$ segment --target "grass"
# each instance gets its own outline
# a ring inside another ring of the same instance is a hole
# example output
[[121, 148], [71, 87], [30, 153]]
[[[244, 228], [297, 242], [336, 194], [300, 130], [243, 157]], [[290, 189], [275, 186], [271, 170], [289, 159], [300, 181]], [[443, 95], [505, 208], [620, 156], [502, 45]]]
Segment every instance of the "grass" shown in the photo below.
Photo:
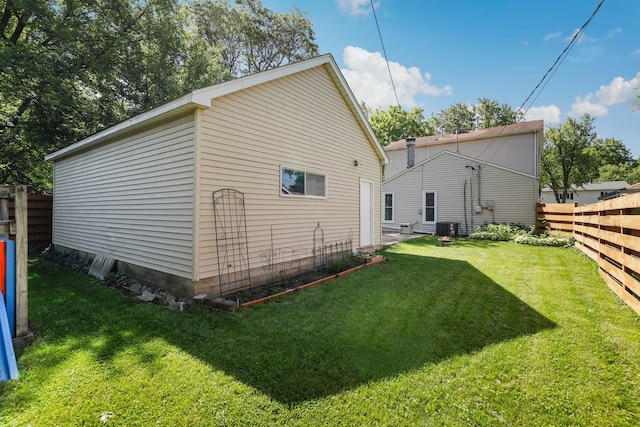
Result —
[[517, 245], [513, 243], [457, 240], [452, 247], [441, 248], [435, 238], [421, 238], [391, 247], [385, 254], [390, 261], [235, 314], [205, 311], [197, 306], [185, 314], [131, 300], [93, 280], [40, 261], [30, 265], [30, 318], [38, 335], [36, 343], [19, 353], [20, 380], [0, 384], [0, 425], [118, 425], [122, 426], [299, 425], [639, 425], [640, 417], [640, 319], [601, 282], [593, 263], [574, 250]]

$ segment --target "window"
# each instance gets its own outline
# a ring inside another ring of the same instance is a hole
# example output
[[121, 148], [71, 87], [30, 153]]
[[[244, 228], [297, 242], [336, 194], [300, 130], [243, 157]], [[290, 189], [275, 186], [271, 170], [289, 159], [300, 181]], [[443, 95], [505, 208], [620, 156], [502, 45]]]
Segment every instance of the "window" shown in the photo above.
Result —
[[384, 205], [383, 210], [384, 213], [383, 222], [391, 223], [394, 222], [394, 193], [383, 193], [383, 201]]
[[437, 193], [434, 191], [425, 191], [423, 194], [423, 223], [436, 223], [437, 198]]
[[281, 169], [281, 194], [287, 196], [312, 197], [326, 197], [326, 175], [317, 174], [298, 170], [290, 169], [283, 167]]

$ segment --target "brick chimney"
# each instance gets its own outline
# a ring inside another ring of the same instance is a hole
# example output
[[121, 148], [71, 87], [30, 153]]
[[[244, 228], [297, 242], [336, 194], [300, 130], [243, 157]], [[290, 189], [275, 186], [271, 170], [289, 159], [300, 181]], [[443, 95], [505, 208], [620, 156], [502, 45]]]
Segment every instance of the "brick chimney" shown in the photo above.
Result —
[[412, 168], [415, 164], [415, 137], [408, 137], [407, 139], [406, 137], [407, 155], [407, 168]]

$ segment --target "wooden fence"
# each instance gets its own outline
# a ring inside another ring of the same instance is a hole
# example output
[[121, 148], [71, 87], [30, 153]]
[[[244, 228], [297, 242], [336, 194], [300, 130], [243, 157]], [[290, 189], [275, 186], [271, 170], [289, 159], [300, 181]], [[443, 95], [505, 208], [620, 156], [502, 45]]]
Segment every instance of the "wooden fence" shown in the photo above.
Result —
[[597, 203], [582, 206], [559, 204], [539, 204], [536, 210], [538, 219], [551, 231], [559, 231], [571, 233], [576, 240], [576, 247], [598, 263], [600, 275], [608, 286], [628, 305], [640, 315], [640, 193], [637, 193]]
[[[46, 248], [52, 241], [52, 219], [53, 197], [51, 196], [28, 194], [27, 199], [28, 223], [28, 243], [30, 251]], [[9, 220], [15, 220], [14, 203], [14, 199], [9, 199]]]

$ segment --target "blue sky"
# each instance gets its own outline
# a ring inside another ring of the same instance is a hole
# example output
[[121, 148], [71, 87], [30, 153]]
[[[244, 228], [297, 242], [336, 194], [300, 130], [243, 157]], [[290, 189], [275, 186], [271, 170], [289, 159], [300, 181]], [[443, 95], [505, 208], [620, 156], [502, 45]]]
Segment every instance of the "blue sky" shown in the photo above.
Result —
[[[600, 0], [542, 0], [532, 1], [498, 0], [485, 1], [471, 0], [376, 0], [374, 4], [400, 103], [406, 111], [417, 106], [423, 108], [425, 118], [457, 102], [473, 104], [480, 98], [494, 99], [517, 108], [522, 104], [577, 31], [593, 13]], [[532, 104], [528, 103], [527, 119], [545, 119], [545, 126], [557, 126], [569, 116], [578, 117], [587, 112], [594, 116], [598, 137], [622, 140], [636, 158], [640, 155], [640, 111], [634, 111], [636, 88], [640, 83], [640, 0], [606, 0], [581, 37]], [[386, 108], [396, 104], [369, 0], [263, 0], [264, 5], [279, 12], [285, 12], [297, 6], [312, 22], [320, 52], [333, 55], [358, 100], [372, 107]]]

